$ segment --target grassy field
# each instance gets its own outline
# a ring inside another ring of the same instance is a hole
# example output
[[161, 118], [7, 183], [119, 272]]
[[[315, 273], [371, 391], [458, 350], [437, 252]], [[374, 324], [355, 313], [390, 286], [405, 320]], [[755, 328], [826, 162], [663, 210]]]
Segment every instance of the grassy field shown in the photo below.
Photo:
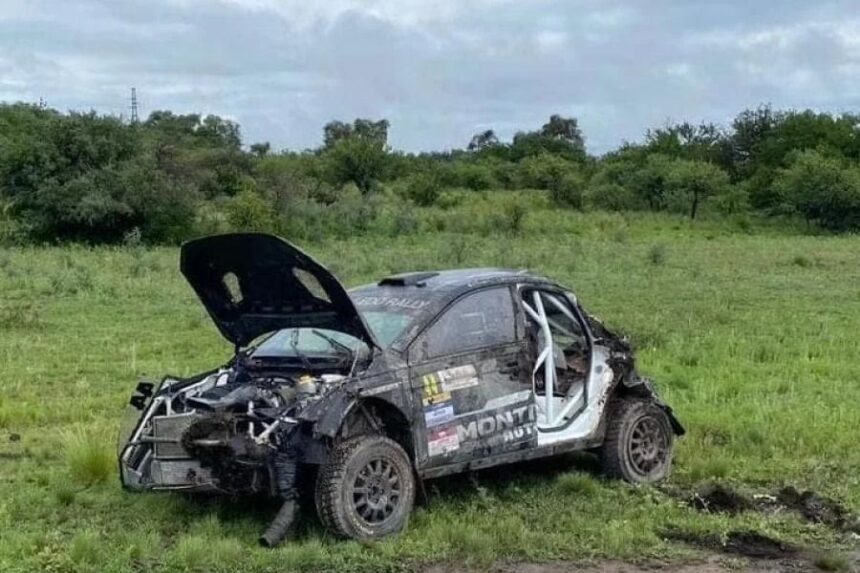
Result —
[[[190, 374], [224, 362], [232, 354], [179, 274], [177, 248], [3, 248], [0, 259], [0, 571], [174, 571], [405, 570], [419, 563], [449, 561], [479, 565], [498, 560], [682, 558], [689, 550], [660, 539], [664, 528], [720, 533], [743, 527], [830, 552], [844, 551], [851, 541], [823, 526], [806, 523], [793, 514], [724, 516], [698, 513], [660, 489], [632, 487], [601, 479], [587, 458], [575, 457], [432, 482], [430, 503], [417, 509], [407, 532], [395, 539], [366, 546], [329, 539], [312, 519], [303, 520], [298, 539], [272, 551], [258, 548], [255, 541], [276, 508], [230, 500], [195, 500], [177, 495], [125, 493], [120, 489], [114, 468], [115, 438], [128, 396], [138, 375]], [[825, 237], [724, 222], [695, 222], [651, 215], [581, 214], [538, 208], [527, 213], [518, 234], [485, 227], [458, 234], [449, 230], [314, 242], [303, 245], [351, 286], [397, 270], [497, 265], [537, 270], [574, 287], [586, 307], [633, 337], [641, 370], [653, 377], [690, 431], [680, 442], [670, 487], [684, 491], [710, 479], [762, 492], [787, 484], [813, 489], [860, 511], [860, 237]]]

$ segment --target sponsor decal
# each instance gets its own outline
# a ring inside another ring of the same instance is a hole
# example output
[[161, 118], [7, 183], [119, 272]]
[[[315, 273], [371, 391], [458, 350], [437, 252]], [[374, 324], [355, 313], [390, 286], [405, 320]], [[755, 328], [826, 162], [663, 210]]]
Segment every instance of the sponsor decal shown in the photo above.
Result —
[[532, 393], [531, 389], [493, 398], [487, 401], [484, 407], [485, 410], [492, 410], [499, 409], [516, 404], [520, 404], [527, 401], [531, 398]]
[[381, 307], [392, 307], [416, 310], [421, 310], [431, 302], [427, 300], [415, 299], [404, 297], [371, 296], [358, 297], [355, 301], [356, 306]]
[[457, 451], [460, 447], [460, 443], [457, 430], [453, 427], [449, 427], [433, 431], [429, 434], [427, 444], [429, 457], [434, 457]]
[[[478, 385], [479, 379], [474, 365], [466, 365], [452, 368], [427, 374], [422, 377], [423, 395], [425, 405], [439, 402], [445, 400], [450, 400], [450, 393], [459, 390]], [[436, 397], [441, 395], [446, 396], [443, 400]]]
[[425, 408], [424, 413], [426, 427], [429, 428], [440, 425], [450, 421], [454, 418], [454, 409], [452, 404], [449, 402], [447, 403], [442, 403]]
[[479, 447], [490, 447], [502, 444], [511, 444], [529, 440], [536, 435], [535, 427], [536, 411], [534, 404], [525, 404], [520, 406], [489, 413], [472, 420], [457, 425], [458, 442], [468, 443], [468, 449], [473, 449]]
[[376, 395], [384, 393], [395, 390], [400, 386], [400, 382], [392, 382], [394, 383], [385, 384], [381, 386], [376, 387], [363, 390], [361, 394], [368, 396]]
[[[442, 391], [438, 380], [433, 373], [422, 376], [423, 393], [422, 394], [422, 401], [425, 407], [430, 407], [443, 404], [450, 403], [451, 399], [451, 393]], [[429, 422], [426, 427], [430, 427]]]
[[475, 366], [470, 364], [456, 367], [440, 371], [435, 374], [440, 382], [443, 390], [449, 392], [478, 385], [479, 380]]
[[422, 401], [425, 407], [447, 402], [451, 402], [451, 394], [448, 392], [440, 392], [440, 393], [427, 396], [426, 393]]

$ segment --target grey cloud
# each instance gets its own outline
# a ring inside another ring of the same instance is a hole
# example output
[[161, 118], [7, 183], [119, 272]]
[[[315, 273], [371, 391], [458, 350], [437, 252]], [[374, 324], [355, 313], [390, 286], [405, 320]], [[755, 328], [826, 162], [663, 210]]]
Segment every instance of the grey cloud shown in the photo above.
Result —
[[387, 117], [392, 123], [391, 136], [394, 147], [410, 150], [462, 147], [477, 129], [495, 128], [502, 137], [540, 125], [552, 112], [579, 116], [591, 152], [603, 152], [626, 140], [639, 140], [646, 129], [670, 120], [705, 120], [726, 123], [741, 109], [763, 102], [784, 106], [856, 111], [860, 98], [860, 46], [851, 43], [860, 25], [850, 2], [696, 2], [657, 0], [653, 2], [441, 0], [433, 10], [417, 0], [336, 1], [324, 3], [265, 0], [155, 0], [129, 3], [106, 0], [70, 0], [66, 2], [16, 2], [0, 10], [0, 98], [34, 101], [43, 96], [56, 108], [92, 108], [109, 113], [126, 113], [129, 86], [138, 86], [143, 113], [159, 108], [222, 114], [240, 121], [246, 142], [268, 139], [277, 147], [304, 148], [319, 144], [322, 125], [332, 118]]

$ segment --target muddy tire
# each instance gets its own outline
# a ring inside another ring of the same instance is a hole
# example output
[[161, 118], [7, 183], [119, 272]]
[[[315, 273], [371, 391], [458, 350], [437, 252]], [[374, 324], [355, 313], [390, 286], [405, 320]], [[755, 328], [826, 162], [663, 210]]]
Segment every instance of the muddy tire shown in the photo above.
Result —
[[648, 484], [657, 482], [667, 477], [671, 469], [673, 440], [674, 435], [670, 420], [664, 410], [650, 400], [624, 398], [616, 400], [608, 414], [605, 440], [599, 452], [602, 467], [605, 475], [636, 484]]
[[415, 491], [415, 481], [409, 457], [399, 444], [383, 436], [364, 435], [344, 441], [333, 448], [326, 462], [320, 469], [315, 490], [315, 503], [321, 523], [334, 535], [359, 540], [372, 540], [398, 533], [405, 528], [414, 503]]

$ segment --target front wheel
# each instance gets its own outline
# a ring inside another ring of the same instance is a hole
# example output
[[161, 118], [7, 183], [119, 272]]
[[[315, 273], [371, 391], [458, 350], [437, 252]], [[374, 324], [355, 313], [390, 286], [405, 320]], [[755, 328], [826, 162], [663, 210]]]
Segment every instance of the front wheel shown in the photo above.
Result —
[[600, 457], [604, 472], [611, 477], [619, 478], [634, 484], [647, 484], [657, 482], [667, 477], [671, 468], [673, 440], [674, 436], [671, 423], [665, 411], [650, 400], [621, 398], [617, 401], [608, 414], [606, 436], [600, 451]]
[[315, 499], [320, 520], [330, 532], [338, 536], [361, 540], [371, 540], [397, 533], [406, 526], [414, 502], [415, 482], [409, 457], [400, 445], [385, 436], [364, 435], [344, 441], [333, 448], [325, 464], [321, 467], [316, 484]]

